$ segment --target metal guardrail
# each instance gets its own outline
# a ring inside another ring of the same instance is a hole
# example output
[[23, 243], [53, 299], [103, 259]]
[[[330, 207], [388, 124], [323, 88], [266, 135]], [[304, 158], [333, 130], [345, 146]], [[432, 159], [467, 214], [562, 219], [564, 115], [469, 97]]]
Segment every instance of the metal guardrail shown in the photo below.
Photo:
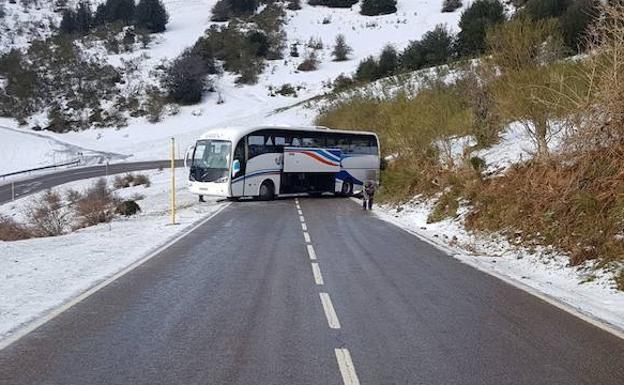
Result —
[[81, 160], [77, 160], [70, 162], [61, 164], [45, 166], [26, 170], [19, 171], [1, 175], [0, 176], [3, 179], [12, 176], [38, 171], [68, 166], [76, 165], [80, 164]]

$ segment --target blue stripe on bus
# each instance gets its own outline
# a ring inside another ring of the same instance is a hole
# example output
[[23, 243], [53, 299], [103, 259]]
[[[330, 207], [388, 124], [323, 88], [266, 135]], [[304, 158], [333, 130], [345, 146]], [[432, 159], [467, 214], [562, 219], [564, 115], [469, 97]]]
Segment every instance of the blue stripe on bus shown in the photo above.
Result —
[[267, 174], [277, 174], [281, 173], [281, 169], [267, 169], [263, 170], [259, 170], [246, 175], [241, 176], [234, 179], [230, 182], [233, 183], [239, 182], [241, 181], [245, 178], [253, 177], [255, 176]]
[[343, 181], [348, 181], [355, 185], [363, 185], [364, 183], [358, 179], [354, 177], [348, 172], [344, 170], [342, 170], [336, 174], [336, 179], [345, 182]]

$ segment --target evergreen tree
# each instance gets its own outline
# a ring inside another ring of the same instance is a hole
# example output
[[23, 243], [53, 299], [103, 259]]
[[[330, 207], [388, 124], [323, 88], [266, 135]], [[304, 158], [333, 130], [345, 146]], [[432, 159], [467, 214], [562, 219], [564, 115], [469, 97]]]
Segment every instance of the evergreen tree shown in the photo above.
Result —
[[102, 3], [97, 6], [93, 19], [93, 25], [96, 26], [100, 26], [105, 24], [107, 20], [107, 13], [106, 4]]
[[231, 10], [235, 16], [237, 16], [249, 14], [253, 14], [256, 10], [258, 8], [259, 4], [258, 0], [229, 0], [231, 5]]
[[525, 11], [535, 20], [552, 18], [559, 17], [564, 14], [566, 10], [570, 4], [571, 0], [529, 0], [525, 7]]
[[499, 0], [475, 0], [462, 14], [460, 18], [459, 25], [460, 31], [457, 38], [457, 50], [460, 55], [465, 56], [469, 56], [481, 53], [485, 50], [485, 40], [486, 32], [491, 26], [505, 21], [505, 14], [504, 7]]
[[586, 34], [588, 28], [600, 14], [599, 9], [599, 0], [575, 0], [570, 6], [563, 15], [560, 20], [563, 37], [566, 46], [575, 51], [580, 51], [584, 49], [586, 44]]
[[83, 34], [88, 34], [93, 23], [93, 17], [91, 9], [89, 3], [84, 1], [81, 1], [78, 6], [75, 16], [76, 28], [77, 32]]
[[390, 14], [397, 12], [397, 0], [363, 0], [360, 13], [363, 15], [370, 16]]
[[437, 25], [433, 30], [424, 34], [421, 42], [421, 46], [424, 60], [423, 65], [426, 66], [434, 66], [447, 63], [453, 55], [453, 37], [447, 29], [442, 25]]
[[421, 41], [412, 41], [402, 53], [400, 59], [401, 67], [405, 70], [411, 71], [420, 69], [424, 67], [428, 67], [447, 63], [453, 55], [453, 36], [447, 31], [443, 25], [438, 25], [432, 31], [426, 32]]
[[358, 67], [354, 76], [357, 81], [364, 82], [369, 82], [379, 78], [379, 66], [377, 62], [373, 56], [370, 56], [365, 59], [359, 63]]
[[135, 8], [136, 8], [134, 0], [107, 0], [105, 7], [106, 11], [106, 22], [121, 22], [125, 25], [130, 25], [134, 22]]
[[169, 17], [168, 14], [161, 0], [140, 0], [136, 8], [136, 25], [141, 28], [144, 28], [153, 33], [165, 32]]
[[379, 59], [378, 65], [379, 71], [378, 78], [386, 77], [395, 74], [399, 64], [398, 54], [395, 48], [391, 45], [386, 45], [383, 49]]
[[62, 19], [59, 27], [61, 32], [65, 34], [72, 34], [77, 31], [76, 12], [72, 9], [66, 9], [63, 13]]
[[229, 0], [220, 0], [212, 7], [212, 12], [211, 21], [219, 22], [223, 22], [229, 20], [231, 13], [231, 5]]
[[206, 82], [206, 66], [203, 60], [197, 55], [193, 54], [189, 51], [187, 51], [173, 62], [166, 75], [164, 82], [170, 97], [174, 102], [184, 104], [194, 104], [200, 102], [202, 97]]
[[348, 55], [352, 52], [352, 48], [346, 44], [346, 40], [343, 34], [339, 34], [336, 38], [336, 42], [332, 54], [334, 58], [334, 61], [344, 61], [348, 60]]

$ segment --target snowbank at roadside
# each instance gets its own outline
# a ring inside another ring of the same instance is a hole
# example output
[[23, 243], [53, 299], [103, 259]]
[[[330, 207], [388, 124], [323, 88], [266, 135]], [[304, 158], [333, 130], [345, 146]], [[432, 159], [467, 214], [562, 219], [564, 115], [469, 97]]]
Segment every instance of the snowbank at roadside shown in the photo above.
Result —
[[[197, 197], [189, 193], [184, 183], [185, 177], [182, 172], [177, 172], [178, 226], [170, 226], [168, 208], [170, 172], [166, 170], [146, 172], [151, 180], [151, 187], [138, 186], [117, 190], [118, 196], [128, 199], [143, 196], [138, 202], [142, 210], [140, 214], [126, 218], [117, 217], [110, 224], [102, 224], [57, 237], [31, 239], [17, 242], [0, 242], [0, 340], [9, 336], [18, 328], [38, 318], [84, 292], [98, 283], [115, 274], [182, 232], [194, 223], [216, 211], [221, 206], [214, 200], [199, 205]], [[0, 214], [20, 219], [30, 201], [43, 193], [39, 193], [0, 206]], [[63, 192], [70, 188], [80, 191], [92, 185], [95, 179], [89, 179], [60, 186], [54, 189]], [[109, 177], [109, 185], [114, 177]]]

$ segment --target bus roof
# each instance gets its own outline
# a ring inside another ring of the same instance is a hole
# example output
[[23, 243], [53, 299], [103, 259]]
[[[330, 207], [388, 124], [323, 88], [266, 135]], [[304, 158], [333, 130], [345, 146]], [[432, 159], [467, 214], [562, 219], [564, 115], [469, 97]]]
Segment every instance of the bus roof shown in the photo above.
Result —
[[217, 139], [228, 140], [233, 142], [237, 142], [241, 138], [258, 130], [271, 129], [289, 131], [328, 132], [356, 135], [360, 134], [367, 135], [372, 135], [377, 136], [375, 133], [362, 131], [340, 130], [336, 130], [320, 126], [298, 126], [276, 125], [265, 125], [261, 126], [238, 126], [218, 128], [210, 129], [201, 136], [200, 139]]

